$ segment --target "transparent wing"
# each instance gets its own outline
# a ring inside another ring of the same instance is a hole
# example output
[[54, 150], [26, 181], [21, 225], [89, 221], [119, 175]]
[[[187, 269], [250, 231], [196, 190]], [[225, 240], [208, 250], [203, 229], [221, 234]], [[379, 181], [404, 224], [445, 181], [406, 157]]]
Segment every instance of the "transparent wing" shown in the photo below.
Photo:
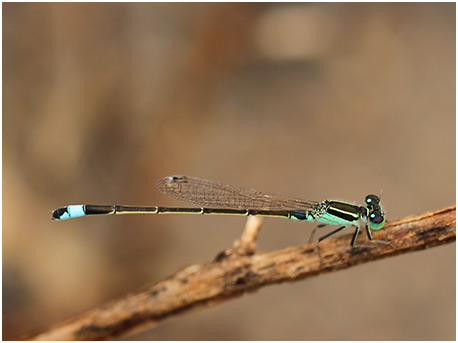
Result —
[[280, 210], [308, 210], [312, 208], [316, 201], [292, 198], [273, 194], [269, 194], [258, 191], [225, 184], [217, 183], [189, 176], [170, 176], [158, 180], [157, 185], [158, 189], [163, 193], [177, 199], [207, 207], [219, 208], [238, 209]]

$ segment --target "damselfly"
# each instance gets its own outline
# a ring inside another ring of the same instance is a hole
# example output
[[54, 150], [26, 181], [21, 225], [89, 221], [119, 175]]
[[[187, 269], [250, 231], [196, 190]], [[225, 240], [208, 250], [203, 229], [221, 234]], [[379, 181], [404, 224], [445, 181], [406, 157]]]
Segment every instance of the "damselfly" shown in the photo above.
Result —
[[115, 205], [71, 205], [54, 210], [51, 219], [60, 220], [84, 216], [142, 213], [155, 214], [173, 213], [178, 214], [206, 214], [281, 217], [301, 221], [313, 221], [321, 223], [318, 227], [329, 225], [341, 225], [337, 229], [319, 238], [317, 242], [317, 250], [321, 260], [319, 242], [351, 226], [356, 228], [351, 241], [351, 247], [368, 247], [368, 245], [356, 245], [356, 240], [360, 231], [361, 221], [365, 226], [368, 238], [372, 242], [389, 244], [389, 242], [372, 239], [371, 230], [381, 230], [385, 224], [385, 215], [381, 207], [380, 200], [376, 195], [368, 195], [365, 199], [365, 206], [359, 206], [345, 202], [333, 200], [313, 201], [269, 194], [254, 190], [209, 181], [189, 176], [171, 176], [160, 179], [157, 183], [158, 189], [165, 194], [184, 201], [197, 204], [205, 207], [191, 208], [150, 206], [151, 207]]

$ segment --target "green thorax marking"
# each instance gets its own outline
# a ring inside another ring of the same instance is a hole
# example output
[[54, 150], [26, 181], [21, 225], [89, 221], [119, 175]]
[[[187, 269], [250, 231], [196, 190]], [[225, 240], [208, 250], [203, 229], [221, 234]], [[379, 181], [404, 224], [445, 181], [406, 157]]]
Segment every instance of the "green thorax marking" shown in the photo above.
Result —
[[317, 214], [316, 220], [322, 222], [326, 224], [334, 225], [338, 225], [355, 224], [359, 221], [360, 217], [360, 207], [352, 204], [338, 201], [324, 201], [320, 203], [322, 205], [316, 214]]

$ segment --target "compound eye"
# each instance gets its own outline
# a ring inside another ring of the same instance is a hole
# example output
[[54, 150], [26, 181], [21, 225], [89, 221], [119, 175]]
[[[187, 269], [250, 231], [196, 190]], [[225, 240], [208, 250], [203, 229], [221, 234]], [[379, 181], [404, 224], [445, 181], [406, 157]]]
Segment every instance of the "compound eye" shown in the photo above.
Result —
[[381, 214], [376, 212], [372, 212], [369, 217], [371, 222], [378, 224], [382, 222], [384, 218], [383, 217]]
[[379, 204], [380, 202], [380, 198], [375, 195], [369, 195], [365, 197], [365, 202], [367, 206], [375, 206]]
[[369, 216], [369, 223], [370, 227], [374, 230], [377, 230], [382, 229], [385, 223], [385, 219], [383, 215], [379, 212], [377, 211], [373, 211]]

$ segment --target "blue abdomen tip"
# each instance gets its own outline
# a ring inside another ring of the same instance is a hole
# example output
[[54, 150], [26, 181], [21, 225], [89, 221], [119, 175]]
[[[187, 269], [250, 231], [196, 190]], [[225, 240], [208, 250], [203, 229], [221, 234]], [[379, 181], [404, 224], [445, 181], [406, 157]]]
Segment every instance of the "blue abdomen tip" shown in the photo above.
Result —
[[85, 215], [84, 205], [69, 205], [69, 206], [61, 208], [58, 209], [53, 212], [52, 217], [55, 220], [63, 220], [71, 218], [80, 217]]

